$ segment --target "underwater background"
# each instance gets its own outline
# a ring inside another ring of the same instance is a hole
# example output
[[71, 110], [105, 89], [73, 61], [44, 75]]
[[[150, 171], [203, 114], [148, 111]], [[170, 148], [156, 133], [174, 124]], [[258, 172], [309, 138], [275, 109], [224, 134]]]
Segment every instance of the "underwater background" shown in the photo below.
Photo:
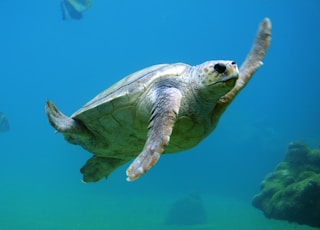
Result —
[[[267, 173], [271, 172], [284, 157], [289, 142], [296, 140], [304, 141], [310, 148], [320, 145], [319, 55], [320, 51], [320, 2], [316, 0], [268, 0], [225, 1], [209, 0], [168, 0], [156, 1], [136, 0], [92, 0], [92, 7], [83, 13], [83, 18], [79, 20], [62, 20], [59, 0], [44, 1], [40, 0], [29, 1], [1, 0], [0, 17], [1, 30], [0, 39], [0, 111], [5, 113], [10, 123], [10, 131], [0, 133], [0, 229], [248, 229], [314, 229], [310, 227], [265, 218], [260, 210], [255, 209], [251, 204], [252, 197], [259, 192], [261, 182]], [[130, 73], [153, 64], [183, 62], [194, 66], [208, 60], [229, 59], [236, 61], [240, 66], [251, 46], [259, 24], [267, 16], [272, 21], [272, 41], [263, 65], [221, 118], [218, 128], [198, 146], [188, 151], [170, 155], [163, 155], [155, 167], [138, 180], [131, 183], [125, 182], [127, 164], [118, 169], [106, 180], [89, 184], [81, 183], [80, 168], [91, 155], [81, 147], [68, 144], [61, 134], [55, 134], [48, 122], [44, 110], [46, 99], [52, 100], [65, 114], [70, 115], [96, 95]], [[200, 194], [207, 214], [207, 223], [203, 225], [168, 225], [164, 223], [170, 208], [175, 201], [192, 193]]]

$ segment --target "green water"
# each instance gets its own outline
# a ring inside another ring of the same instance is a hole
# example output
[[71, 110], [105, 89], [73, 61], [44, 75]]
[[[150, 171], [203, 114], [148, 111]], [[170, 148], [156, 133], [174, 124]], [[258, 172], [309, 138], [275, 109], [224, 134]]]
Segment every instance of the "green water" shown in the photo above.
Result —
[[32, 194], [28, 192], [20, 193], [12, 193], [8, 192], [2, 196], [0, 211], [1, 212], [0, 221], [2, 230], [17, 229], [98, 229], [137, 230], [146, 229], [162, 230], [185, 229], [197, 229], [201, 230], [218, 229], [273, 230], [277, 229], [286, 230], [309, 230], [314, 228], [295, 224], [291, 224], [284, 221], [270, 220], [265, 218], [260, 211], [253, 208], [249, 202], [236, 199], [232, 197], [226, 197], [215, 195], [209, 195], [203, 194], [202, 198], [207, 215], [207, 224], [203, 225], [185, 226], [168, 226], [163, 224], [169, 209], [174, 201], [187, 194], [172, 194], [167, 196], [159, 195], [131, 195], [104, 194], [76, 193], [72, 190], [65, 190], [57, 191], [56, 188], [46, 188], [55, 192], [34, 189]]

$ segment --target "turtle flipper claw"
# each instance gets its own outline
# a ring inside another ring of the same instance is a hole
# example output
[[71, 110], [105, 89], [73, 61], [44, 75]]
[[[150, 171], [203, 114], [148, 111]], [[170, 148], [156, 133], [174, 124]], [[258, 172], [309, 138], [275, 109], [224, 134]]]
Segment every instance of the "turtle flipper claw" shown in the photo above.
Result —
[[137, 179], [150, 169], [153, 165], [155, 165], [159, 158], [161, 153], [154, 151], [155, 152], [150, 153], [152, 152], [146, 153], [148, 152], [142, 152], [134, 161], [127, 170], [127, 181], [133, 181]]

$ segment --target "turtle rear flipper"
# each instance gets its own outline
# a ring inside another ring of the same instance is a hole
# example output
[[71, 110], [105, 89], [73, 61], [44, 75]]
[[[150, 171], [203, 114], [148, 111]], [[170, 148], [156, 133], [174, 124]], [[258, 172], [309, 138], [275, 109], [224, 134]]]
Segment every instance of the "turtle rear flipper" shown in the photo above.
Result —
[[102, 157], [94, 156], [90, 158], [80, 170], [80, 171], [83, 175], [82, 182], [86, 183], [91, 182], [96, 182], [103, 178], [107, 179], [110, 173], [111, 173], [117, 168], [129, 161], [127, 159], [123, 159], [108, 157]]
[[77, 141], [72, 141], [69, 139], [76, 139], [81, 138], [82, 140], [85, 139], [92, 139], [93, 137], [90, 131], [79, 121], [72, 118], [68, 117], [61, 112], [59, 110], [50, 100], [47, 100], [46, 106], [45, 108], [48, 119], [50, 124], [59, 132], [63, 133], [66, 139], [72, 142], [76, 142]]

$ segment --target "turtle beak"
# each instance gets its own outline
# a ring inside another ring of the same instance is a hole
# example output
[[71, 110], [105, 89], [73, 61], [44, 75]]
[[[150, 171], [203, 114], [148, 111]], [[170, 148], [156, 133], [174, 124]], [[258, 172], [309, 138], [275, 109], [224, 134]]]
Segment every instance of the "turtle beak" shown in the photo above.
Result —
[[234, 86], [236, 82], [239, 77], [239, 75], [237, 74], [235, 75], [233, 75], [225, 77], [220, 81], [222, 82], [227, 86], [232, 87]]
[[228, 81], [232, 79], [238, 79], [239, 78], [239, 74], [234, 74], [227, 76], [223, 76], [221, 80], [220, 81], [220, 82], [224, 82]]
[[218, 81], [211, 84], [209, 85], [212, 86], [217, 84], [221, 84], [222, 83], [228, 86], [234, 86], [236, 82], [239, 77], [239, 75], [237, 74], [235, 75], [228, 76], [224, 76], [221, 78], [222, 79]]

